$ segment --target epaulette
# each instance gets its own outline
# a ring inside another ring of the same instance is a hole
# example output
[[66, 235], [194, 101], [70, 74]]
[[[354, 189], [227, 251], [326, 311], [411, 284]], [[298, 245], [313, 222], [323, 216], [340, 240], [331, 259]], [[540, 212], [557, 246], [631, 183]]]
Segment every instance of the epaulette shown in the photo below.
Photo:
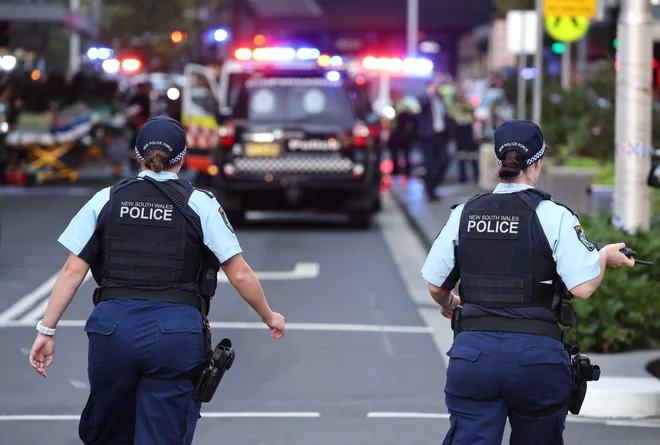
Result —
[[194, 190], [201, 192], [208, 196], [210, 199], [214, 199], [215, 197], [215, 195], [211, 192], [207, 190], [195, 187], [194, 184], [191, 183], [191, 187], [192, 186]]

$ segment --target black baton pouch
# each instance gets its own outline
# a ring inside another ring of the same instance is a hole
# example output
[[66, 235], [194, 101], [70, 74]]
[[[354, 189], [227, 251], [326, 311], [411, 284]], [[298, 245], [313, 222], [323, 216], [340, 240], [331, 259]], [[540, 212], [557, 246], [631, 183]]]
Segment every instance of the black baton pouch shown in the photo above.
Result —
[[200, 402], [206, 403], [210, 402], [214, 395], [218, 386], [226, 371], [231, 368], [235, 357], [235, 353], [229, 339], [224, 339], [216, 346], [208, 363], [202, 372], [197, 382], [193, 398], [196, 402]]

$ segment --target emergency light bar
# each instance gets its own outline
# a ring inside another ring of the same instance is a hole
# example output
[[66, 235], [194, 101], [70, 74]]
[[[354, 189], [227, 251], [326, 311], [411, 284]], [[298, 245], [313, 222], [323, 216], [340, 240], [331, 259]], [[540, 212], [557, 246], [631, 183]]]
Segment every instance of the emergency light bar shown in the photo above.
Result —
[[396, 58], [378, 58], [370, 56], [363, 59], [362, 64], [365, 69], [370, 70], [379, 70], [393, 72], [402, 72], [406, 74], [428, 74], [432, 72], [434, 67], [433, 63], [431, 60], [423, 58], [408, 58], [404, 59]]

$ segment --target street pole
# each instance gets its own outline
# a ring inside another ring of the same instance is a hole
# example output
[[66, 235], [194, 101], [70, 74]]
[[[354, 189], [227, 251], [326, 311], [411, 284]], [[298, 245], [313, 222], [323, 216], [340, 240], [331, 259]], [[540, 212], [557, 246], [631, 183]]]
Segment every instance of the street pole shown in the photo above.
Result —
[[536, 39], [537, 39], [536, 51], [534, 57], [535, 77], [533, 87], [533, 100], [532, 121], [541, 126], [542, 112], [542, 101], [543, 79], [543, 52], [544, 30], [543, 0], [536, 0], [536, 11], [538, 22]]
[[613, 204], [613, 222], [616, 227], [632, 232], [649, 229], [651, 217], [650, 204], [650, 191], [646, 181], [651, 167], [652, 139], [652, 94], [651, 96], [653, 47], [652, 24], [653, 20], [649, 0], [623, 0], [618, 27], [619, 61], [620, 67], [616, 75], [615, 146], [615, 186]]
[[579, 75], [581, 85], [586, 85], [588, 74], [588, 33], [577, 43], [576, 66], [576, 70]]
[[419, 0], [407, 0], [407, 53], [408, 57], [416, 57], [417, 53], [418, 33], [419, 4]]
[[561, 67], [561, 85], [564, 90], [568, 90], [571, 88], [572, 80], [572, 57], [571, 52], [572, 45], [569, 43], [564, 43], [565, 49], [564, 53], [562, 54]]
[[525, 13], [520, 14], [521, 20], [521, 28], [520, 35], [521, 39], [520, 46], [520, 51], [518, 55], [518, 62], [517, 107], [517, 119], [524, 120], [526, 119], [526, 96], [527, 86], [526, 81], [523, 77], [522, 72], [527, 66], [527, 46], [525, 42], [527, 36], [525, 26], [526, 18]]
[[[80, 64], [81, 42], [80, 36], [77, 30], [70, 30], [69, 39], [69, 76], [74, 76], [80, 69]], [[80, 10], [80, 0], [69, 0], [69, 8], [71, 13], [78, 14]]]

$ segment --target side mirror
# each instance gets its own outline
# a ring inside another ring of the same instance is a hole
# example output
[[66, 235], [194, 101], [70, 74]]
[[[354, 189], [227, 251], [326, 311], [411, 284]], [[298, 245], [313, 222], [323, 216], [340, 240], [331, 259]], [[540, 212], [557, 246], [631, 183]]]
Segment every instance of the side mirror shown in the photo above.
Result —
[[660, 163], [654, 163], [649, 173], [647, 184], [651, 187], [656, 188], [660, 188]]

